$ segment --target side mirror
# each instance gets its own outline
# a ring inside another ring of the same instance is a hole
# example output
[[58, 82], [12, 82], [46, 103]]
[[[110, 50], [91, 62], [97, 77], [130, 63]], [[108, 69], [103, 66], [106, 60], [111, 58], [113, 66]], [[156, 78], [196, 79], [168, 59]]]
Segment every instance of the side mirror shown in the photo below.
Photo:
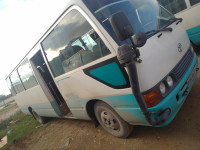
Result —
[[129, 38], [131, 38], [132, 35], [133, 37], [134, 32], [133, 28], [131, 24], [126, 15], [122, 12], [118, 12], [114, 14], [109, 18], [111, 19], [109, 19], [113, 29], [119, 40], [123, 41]]
[[141, 32], [135, 35], [133, 39], [132, 38], [133, 34], [134, 36], [134, 30], [131, 24], [126, 15], [122, 12], [118, 12], [114, 14], [110, 17], [110, 19], [109, 20], [114, 31], [116, 35], [120, 41], [123, 41], [129, 38], [131, 41], [134, 47], [140, 47], [144, 46], [147, 40], [146, 34]]
[[133, 41], [134, 45], [137, 47], [141, 47], [145, 45], [147, 40], [147, 37], [145, 33], [139, 32], [141, 33], [138, 33], [134, 36]]

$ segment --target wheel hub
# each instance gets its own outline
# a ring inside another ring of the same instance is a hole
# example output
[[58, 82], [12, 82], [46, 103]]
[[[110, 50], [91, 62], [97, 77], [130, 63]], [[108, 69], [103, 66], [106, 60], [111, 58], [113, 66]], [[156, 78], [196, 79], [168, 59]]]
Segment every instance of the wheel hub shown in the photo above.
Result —
[[119, 130], [119, 125], [117, 121], [113, 115], [105, 111], [104, 110], [101, 114], [101, 119], [104, 124], [107, 128], [109, 128], [113, 130]]

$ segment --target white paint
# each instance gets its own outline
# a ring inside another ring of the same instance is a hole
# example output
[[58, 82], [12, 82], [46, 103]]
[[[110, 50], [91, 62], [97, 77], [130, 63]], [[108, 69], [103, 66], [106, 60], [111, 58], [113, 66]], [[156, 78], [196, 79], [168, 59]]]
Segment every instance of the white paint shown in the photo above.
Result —
[[[173, 28], [173, 32], [161, 32], [155, 35], [149, 39], [144, 47], [140, 48], [142, 63], [137, 65], [138, 74], [139, 78], [140, 86], [142, 92], [148, 90], [153, 87], [163, 79], [176, 65], [181, 59], [189, 48], [190, 44], [189, 40], [186, 33], [181, 24], [176, 25], [176, 22], [169, 26]], [[70, 72], [55, 78], [55, 81], [60, 91], [64, 98], [68, 102], [74, 99], [88, 99], [96, 97], [104, 97], [118, 95], [132, 94], [130, 89], [114, 89], [107, 86], [95, 80], [83, 73], [82, 69], [86, 68], [90, 66], [116, 56], [117, 45], [110, 36], [95, 18], [91, 14], [87, 8], [82, 4], [82, 8], [84, 8], [84, 11], [80, 11], [100, 36], [106, 45], [111, 51], [111, 54], [74, 70]], [[22, 101], [28, 100], [28, 96], [34, 97], [34, 91], [33, 91], [23, 97], [19, 93], [19, 98], [18, 102], [24, 105]], [[72, 105], [69, 105], [69, 107], [85, 108], [85, 103], [82, 104], [80, 101], [74, 101]], [[182, 44], [183, 53], [178, 51], [178, 43]], [[30, 52], [28, 57], [33, 56], [38, 49], [37, 48]], [[41, 104], [41, 100], [37, 99], [39, 100], [34, 102]], [[161, 33], [163, 35], [159, 38], [156, 36]], [[70, 99], [70, 95], [77, 97]], [[51, 30], [47, 31], [49, 32], [41, 39], [44, 39], [45, 37]], [[33, 103], [30, 98], [28, 103]], [[42, 89], [38, 90], [42, 93]], [[33, 88], [31, 90], [37, 90]], [[53, 27], [56, 25], [54, 23]], [[37, 93], [38, 96], [40, 93]], [[64, 80], [62, 79], [67, 78]]]
[[[189, 40], [186, 33], [181, 24], [176, 25], [176, 23], [174, 23], [169, 27], [172, 27], [174, 31], [170, 32], [161, 32], [148, 39], [147, 43], [141, 49], [140, 47], [141, 59], [143, 60], [141, 64], [137, 64], [137, 67], [139, 80], [141, 91], [146, 91], [153, 87], [165, 77], [176, 65], [178, 63], [189, 48], [190, 44]], [[182, 43], [183, 52], [180, 53], [178, 50], [178, 43]], [[159, 39], [157, 36], [162, 33], [162, 35]]]
[[191, 7], [185, 10], [180, 12], [175, 15], [178, 18], [183, 18], [183, 24], [186, 30], [197, 26], [200, 25], [200, 3], [198, 3], [198, 4]]

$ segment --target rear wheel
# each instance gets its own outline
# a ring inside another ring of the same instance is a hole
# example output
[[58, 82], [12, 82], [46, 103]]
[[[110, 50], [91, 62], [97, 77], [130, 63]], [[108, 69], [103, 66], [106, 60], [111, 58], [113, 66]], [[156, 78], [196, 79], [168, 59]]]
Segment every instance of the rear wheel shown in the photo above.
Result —
[[105, 103], [100, 101], [96, 103], [95, 102], [94, 109], [95, 115], [97, 119], [103, 128], [108, 132], [114, 136], [121, 138], [125, 138], [129, 136], [132, 131], [133, 127], [123, 120], [115, 111], [112, 107]]
[[47, 123], [47, 118], [45, 117], [40, 116], [33, 110], [32, 109], [32, 114], [37, 121], [41, 124], [43, 124]]

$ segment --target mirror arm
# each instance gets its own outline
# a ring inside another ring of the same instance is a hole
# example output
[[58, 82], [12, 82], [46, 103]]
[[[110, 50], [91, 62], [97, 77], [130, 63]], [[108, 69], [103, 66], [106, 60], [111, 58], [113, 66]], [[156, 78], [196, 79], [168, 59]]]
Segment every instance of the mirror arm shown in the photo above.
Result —
[[135, 53], [136, 56], [134, 60], [139, 63], [142, 63], [142, 59], [140, 59], [140, 51], [139, 50], [135, 45], [133, 41], [132, 37], [129, 38], [132, 44], [132, 48]]

